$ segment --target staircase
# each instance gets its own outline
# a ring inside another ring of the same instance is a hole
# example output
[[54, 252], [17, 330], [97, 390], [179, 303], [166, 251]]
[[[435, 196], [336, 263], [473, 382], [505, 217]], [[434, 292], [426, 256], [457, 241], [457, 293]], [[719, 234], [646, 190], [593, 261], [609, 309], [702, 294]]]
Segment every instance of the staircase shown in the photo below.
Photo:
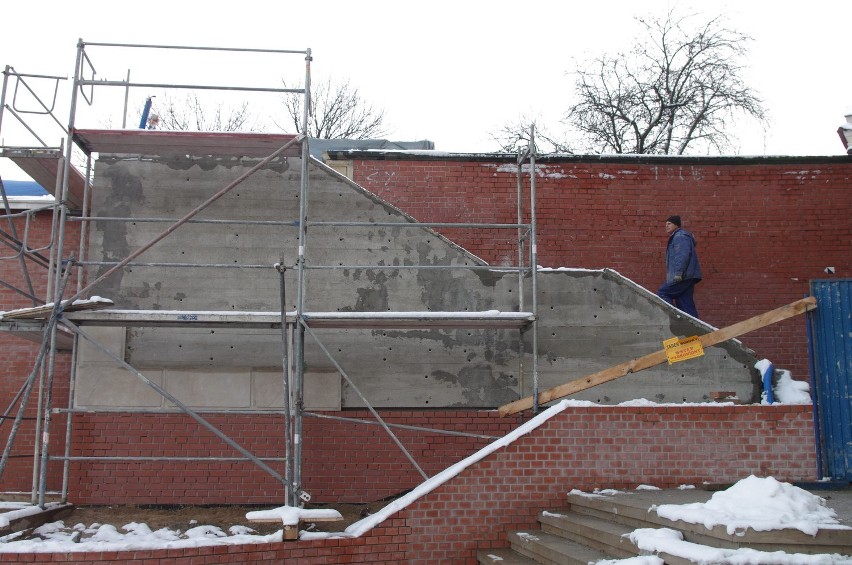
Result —
[[[781, 551], [792, 554], [839, 554], [852, 557], [852, 530], [822, 529], [814, 536], [792, 529], [758, 532], [750, 529], [740, 535], [728, 534], [724, 525], [708, 529], [702, 525], [664, 519], [649, 509], [654, 505], [706, 502], [713, 493], [701, 490], [628, 491], [612, 495], [593, 495], [568, 493], [568, 507], [541, 511], [538, 517], [540, 529], [508, 533], [511, 548], [479, 550], [477, 554], [478, 563], [485, 565], [510, 565], [533, 564], [560, 565], [585, 565], [602, 560], [622, 559], [647, 554], [634, 545], [626, 535], [639, 528], [668, 528], [680, 531], [685, 541], [711, 548], [726, 549], [748, 548], [766, 552]], [[662, 553], [657, 555], [668, 565], [682, 565], [698, 563], [685, 557]]]

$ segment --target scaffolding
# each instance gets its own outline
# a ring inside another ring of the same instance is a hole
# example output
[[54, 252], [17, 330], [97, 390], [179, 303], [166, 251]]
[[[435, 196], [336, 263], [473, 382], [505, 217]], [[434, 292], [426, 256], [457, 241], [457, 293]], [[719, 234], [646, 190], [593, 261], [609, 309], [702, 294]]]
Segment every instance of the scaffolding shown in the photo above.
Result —
[[[23, 287], [0, 279], [0, 284], [26, 299], [31, 306], [0, 316], [0, 329], [40, 343], [34, 366], [2, 421], [10, 418], [14, 404], [19, 406], [0, 466], [0, 478], [31, 392], [38, 389], [37, 426], [33, 460], [33, 501], [44, 508], [48, 460], [63, 461], [62, 503], [67, 500], [70, 461], [134, 458], [71, 456], [77, 343], [83, 339], [204, 427], [281, 484], [284, 503], [295, 507], [310, 499], [302, 489], [302, 427], [304, 417], [327, 417], [303, 409], [305, 342], [311, 338], [425, 481], [428, 476], [379, 414], [314, 330], [329, 328], [472, 328], [517, 330], [519, 345], [519, 393], [524, 393], [525, 357], [530, 357], [534, 398], [538, 398], [534, 130], [530, 129], [530, 146], [517, 157], [517, 223], [416, 223], [416, 227], [516, 230], [519, 262], [500, 271], [518, 271], [519, 309], [513, 312], [326, 312], [306, 309], [306, 272], [321, 269], [494, 269], [488, 266], [420, 265], [326, 265], [310, 259], [309, 228], [399, 227], [399, 223], [308, 220], [310, 141], [306, 134], [310, 112], [311, 50], [281, 50], [95, 43], [78, 41], [67, 128], [54, 115], [61, 77], [22, 74], [6, 66], [0, 110], [0, 140], [4, 113], [20, 121], [39, 143], [34, 147], [2, 145], [0, 157], [8, 157], [56, 196], [56, 203], [14, 214], [0, 179], [7, 224], [2, 241], [15, 252], [6, 259], [19, 265]], [[104, 305], [87, 299], [110, 275], [129, 267], [163, 266], [138, 260], [145, 252], [186, 224], [209, 222], [247, 223], [251, 220], [213, 220], [197, 218], [198, 214], [279, 156], [299, 158], [299, 216], [295, 221], [284, 218], [275, 224], [296, 228], [299, 243], [295, 263], [285, 265], [283, 259], [263, 264], [226, 265], [169, 262], [166, 266], [179, 269], [206, 268], [275, 269], [279, 279], [280, 308], [263, 311], [191, 311], [99, 309]], [[268, 411], [284, 417], [284, 457], [259, 458], [215, 426], [195, 410], [87, 333], [86, 325], [131, 327], [262, 328], [281, 331], [283, 409]], [[240, 155], [260, 159], [253, 167], [179, 218], [97, 217], [99, 222], [151, 222], [168, 224], [167, 228], [122, 259], [108, 263], [87, 259], [94, 153], [154, 154], [158, 151], [230, 156], [238, 146]], [[206, 133], [185, 131], [82, 129], [75, 126], [81, 100], [92, 106], [96, 87], [125, 89], [122, 125], [126, 124], [128, 94], [132, 88], [195, 89], [301, 95], [302, 99], [301, 134]], [[281, 88], [141, 82], [118, 80], [98, 79], [89, 51], [93, 49], [196, 51], [304, 57], [305, 69], [303, 88]], [[38, 100], [38, 114], [49, 116], [64, 135], [57, 147], [49, 147], [27, 124], [16, 101], [22, 87]], [[69, 401], [68, 408], [54, 408], [52, 397], [57, 351], [72, 350]], [[30, 248], [29, 227], [38, 213], [53, 213], [53, 230], [46, 245]], [[67, 413], [64, 455], [50, 454], [49, 433], [53, 413]], [[80, 223], [80, 242], [77, 256], [62, 257], [68, 225]], [[45, 104], [29, 84], [30, 79], [55, 81], [53, 100]], [[287, 310], [285, 274], [296, 273], [295, 309]], [[29, 272], [33, 265], [45, 270], [47, 282], [42, 300]], [[526, 307], [523, 290], [526, 278], [531, 282], [531, 303]], [[531, 332], [532, 351], [524, 352], [523, 333]], [[529, 210], [524, 209], [524, 178], [528, 178]], [[92, 280], [85, 280], [85, 268], [102, 269]], [[483, 437], [478, 435], [429, 428], [430, 432]], [[85, 157], [85, 167], [74, 166], [79, 151]], [[185, 457], [180, 460], [207, 460], [216, 458]], [[283, 473], [270, 466], [283, 462]], [[25, 223], [21, 234], [14, 220]], [[16, 93], [7, 99], [9, 85]]]

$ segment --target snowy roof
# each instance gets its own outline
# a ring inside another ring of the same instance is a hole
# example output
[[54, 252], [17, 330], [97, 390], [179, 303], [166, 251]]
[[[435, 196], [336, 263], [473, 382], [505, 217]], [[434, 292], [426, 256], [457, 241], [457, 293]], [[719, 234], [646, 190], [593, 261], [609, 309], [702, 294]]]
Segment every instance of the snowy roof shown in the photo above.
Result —
[[309, 138], [309, 144], [310, 152], [313, 157], [324, 162], [323, 156], [326, 152], [356, 150], [356, 151], [373, 150], [401, 150], [405, 151], [430, 150], [435, 150], [434, 142], [428, 140], [412, 141], [394, 141], [383, 139], [366, 139], [362, 140], [342, 139], [329, 139]]

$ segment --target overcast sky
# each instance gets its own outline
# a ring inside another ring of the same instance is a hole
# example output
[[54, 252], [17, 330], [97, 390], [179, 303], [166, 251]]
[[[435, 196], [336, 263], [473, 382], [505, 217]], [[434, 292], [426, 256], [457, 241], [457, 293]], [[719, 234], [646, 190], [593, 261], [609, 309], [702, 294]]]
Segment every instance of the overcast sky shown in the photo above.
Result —
[[[556, 131], [572, 96], [572, 71], [577, 60], [626, 48], [638, 30], [634, 16], [665, 13], [671, 3], [665, 0], [589, 2], [530, 2], [435, 0], [428, 2], [265, 2], [246, 0], [230, 3], [149, 0], [137, 3], [48, 1], [4, 3], [3, 31], [0, 35], [0, 64], [13, 66], [18, 72], [72, 76], [78, 38], [91, 42], [313, 50], [312, 79], [347, 78], [366, 100], [385, 111], [387, 138], [399, 140], [431, 139], [439, 150], [469, 152], [496, 150], [491, 134], [522, 115], [537, 116], [541, 123]], [[682, 7], [708, 15], [725, 14], [733, 28], [754, 37], [746, 78], [764, 99], [773, 123], [765, 134], [756, 124], [736, 124], [741, 140], [740, 154], [837, 155], [846, 153], [836, 132], [852, 104], [852, 72], [846, 70], [852, 3], [844, 0], [816, 0], [796, 5], [706, 0], [697, 8]], [[242, 84], [277, 87], [283, 77], [300, 82], [305, 74], [302, 56], [286, 58], [233, 59], [224, 55], [206, 58], [206, 62], [174, 64], [176, 57], [162, 59], [161, 52], [144, 56], [163, 73], [146, 74], [128, 50], [88, 49], [99, 78], [122, 81], [130, 68], [133, 80]], [[135, 91], [131, 99], [132, 108], [147, 93]], [[194, 78], [195, 69], [206, 71], [204, 77]], [[67, 82], [60, 87], [68, 98]]]

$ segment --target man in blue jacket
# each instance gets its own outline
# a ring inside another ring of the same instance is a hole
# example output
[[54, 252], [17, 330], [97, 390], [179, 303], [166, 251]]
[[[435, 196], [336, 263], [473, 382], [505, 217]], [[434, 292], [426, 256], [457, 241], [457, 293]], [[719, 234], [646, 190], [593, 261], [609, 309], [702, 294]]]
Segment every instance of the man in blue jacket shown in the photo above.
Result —
[[666, 281], [657, 292], [658, 296], [693, 317], [698, 318], [698, 313], [694, 301], [694, 286], [702, 279], [702, 275], [696, 250], [696, 242], [693, 234], [681, 228], [681, 216], [673, 215], [666, 219], [665, 229], [669, 236], [666, 252]]

